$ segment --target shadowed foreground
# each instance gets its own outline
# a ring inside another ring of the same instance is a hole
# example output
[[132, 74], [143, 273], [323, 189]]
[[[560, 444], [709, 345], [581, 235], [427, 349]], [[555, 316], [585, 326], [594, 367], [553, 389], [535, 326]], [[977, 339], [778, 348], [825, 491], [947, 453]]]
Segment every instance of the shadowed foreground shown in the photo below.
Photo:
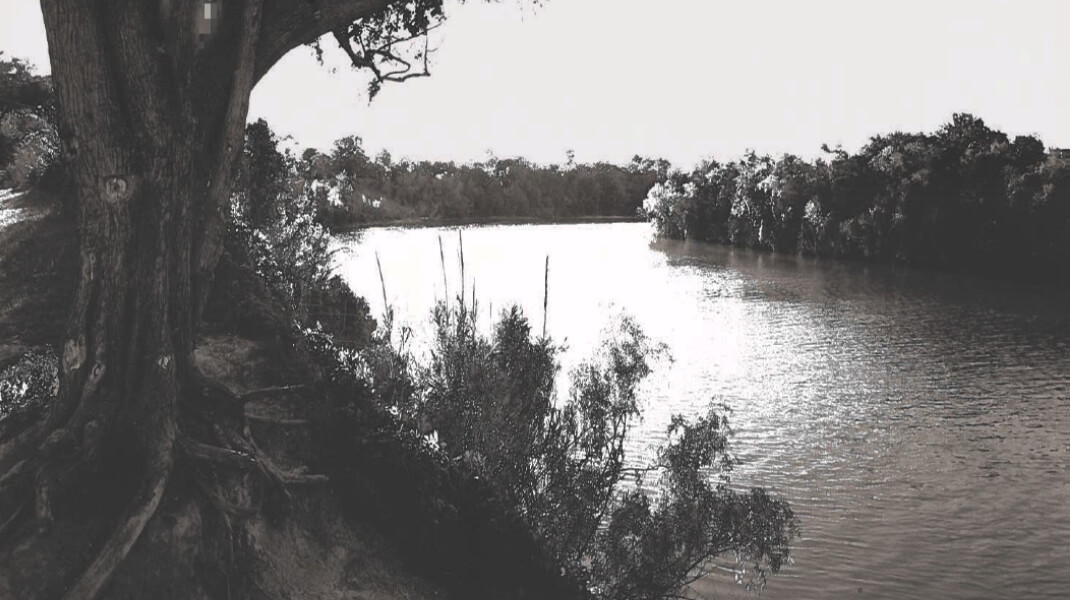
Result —
[[[156, 508], [125, 558], [118, 557], [98, 596], [104, 598], [294, 598], [584, 597], [581, 587], [561, 577], [561, 571], [532, 538], [519, 519], [496, 500], [492, 489], [447, 462], [438, 461], [417, 442], [397, 436], [397, 423], [373, 405], [364, 390], [332, 382], [288, 324], [285, 310], [257, 285], [255, 276], [232, 264], [223, 268], [205, 319], [223, 314], [198, 340], [194, 363], [203, 378], [200, 402], [209, 418], [187, 418], [183, 426], [192, 432], [233, 430], [256, 442], [249, 452], [225, 452], [186, 440]], [[135, 489], [143, 467], [122, 455], [120, 442], [102, 447], [97, 468], [83, 470], [53, 499], [51, 523], [34, 518], [31, 504], [17, 494], [0, 494], [0, 598], [71, 598], [71, 586], [108, 539]], [[73, 288], [75, 243], [73, 224], [44, 197], [30, 197], [37, 217], [0, 229], [0, 331], [4, 332], [0, 371], [16, 363], [26, 351], [57, 343]], [[48, 411], [47, 402], [2, 408], [0, 444], [5, 444]], [[0, 492], [24, 476], [18, 463], [1, 477]]]

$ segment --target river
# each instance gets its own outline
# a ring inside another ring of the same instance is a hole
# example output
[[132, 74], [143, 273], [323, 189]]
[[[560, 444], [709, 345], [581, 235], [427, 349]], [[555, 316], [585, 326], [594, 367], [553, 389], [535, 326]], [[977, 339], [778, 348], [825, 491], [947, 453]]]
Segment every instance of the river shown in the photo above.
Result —
[[[463, 230], [467, 295], [475, 285], [483, 322], [509, 303], [520, 303], [539, 330], [542, 326], [544, 260], [550, 255], [548, 333], [568, 343], [565, 368], [589, 354], [609, 320], [623, 312], [632, 315], [650, 336], [668, 345], [672, 355], [645, 384], [645, 416], [629, 448], [639, 458], [664, 441], [665, 426], [673, 413], [700, 415], [714, 399], [732, 407], [733, 451], [742, 460], [732, 479], [738, 485], [759, 485], [788, 500], [801, 519], [802, 534], [793, 551], [794, 562], [769, 581], [764, 598], [1070, 598], [1070, 294], [1042, 288], [904, 268], [786, 256], [693, 243], [654, 241], [647, 223], [491, 226]], [[371, 229], [339, 240], [338, 272], [381, 314], [384, 305], [374, 253], [380, 257], [387, 296], [400, 321], [414, 326], [417, 340], [429, 330], [429, 308], [444, 295], [438, 238], [444, 241], [450, 295], [460, 290], [456, 229]], [[720, 576], [698, 582], [695, 592], [720, 597], [746, 597], [744, 591]]]

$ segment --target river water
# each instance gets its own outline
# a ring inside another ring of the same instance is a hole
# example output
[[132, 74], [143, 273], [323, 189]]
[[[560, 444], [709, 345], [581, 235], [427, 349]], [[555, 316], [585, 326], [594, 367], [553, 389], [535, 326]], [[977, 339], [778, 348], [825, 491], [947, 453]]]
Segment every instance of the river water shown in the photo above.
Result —
[[[483, 322], [510, 302], [522, 305], [538, 331], [543, 321], [544, 262], [549, 254], [548, 333], [568, 343], [565, 368], [590, 354], [604, 327], [622, 312], [632, 315], [650, 336], [667, 344], [672, 355], [645, 384], [645, 416], [629, 449], [639, 461], [662, 441], [671, 414], [701, 415], [716, 400], [732, 407], [733, 451], [743, 461], [732, 476], [737, 485], [759, 485], [788, 500], [801, 519], [802, 534], [793, 551], [794, 563], [769, 580], [764, 598], [1070, 598], [1070, 294], [1048, 289], [910, 269], [784, 256], [694, 243], [654, 241], [647, 223], [469, 227], [463, 233], [467, 295], [475, 285]], [[374, 253], [379, 254], [387, 296], [400, 321], [413, 325], [417, 340], [429, 330], [428, 310], [438, 298], [460, 291], [457, 230], [429, 229], [374, 229], [340, 240], [338, 271], [381, 314], [384, 302]], [[695, 593], [724, 598], [748, 595], [725, 577], [714, 575], [696, 584]], [[448, 282], [443, 283], [439, 239], [445, 248]]]

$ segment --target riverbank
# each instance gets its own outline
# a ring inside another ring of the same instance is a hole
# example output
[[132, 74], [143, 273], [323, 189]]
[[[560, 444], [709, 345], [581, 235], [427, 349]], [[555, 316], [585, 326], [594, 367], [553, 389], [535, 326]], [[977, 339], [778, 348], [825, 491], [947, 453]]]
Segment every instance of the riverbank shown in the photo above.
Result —
[[577, 217], [544, 218], [538, 217], [463, 217], [451, 218], [417, 217], [410, 218], [374, 220], [356, 225], [332, 228], [332, 233], [345, 233], [372, 228], [387, 227], [408, 228], [443, 227], [476, 226], [507, 225], [533, 225], [544, 224], [548, 225], [598, 223], [619, 223], [646, 222], [646, 218], [638, 216], [581, 216]]
[[[197, 367], [222, 389], [240, 393], [271, 390], [244, 405], [245, 419], [265, 458], [285, 470], [285, 492], [244, 487], [244, 481], [219, 483], [228, 495], [252, 499], [249, 508], [218, 499], [210, 506], [239, 515], [234, 532], [245, 544], [233, 551], [230, 528], [215, 527], [217, 513], [198, 504], [211, 493], [180, 478], [168, 486], [168, 500], [148, 522], [137, 549], [113, 576], [108, 589], [123, 597], [134, 588], [153, 598], [169, 589], [182, 598], [208, 598], [254, 588], [261, 598], [288, 598], [300, 591], [316, 597], [368, 596], [382, 599], [503, 598], [586, 598], [590, 595], [571, 578], [562, 576], [561, 567], [518, 514], [487, 482], [430, 450], [420, 437], [399, 435], [400, 425], [369, 396], [363, 381], [324, 376], [325, 356], [308, 357], [309, 338], [285, 338], [293, 314], [268, 315], [272, 308], [254, 279], [234, 277], [238, 266], [217, 277], [214, 283], [236, 289], [235, 305], [260, 307], [262, 323], [249, 336], [214, 323], [200, 325], [212, 334], [199, 337], [194, 355]], [[37, 404], [16, 414], [0, 387], [0, 427], [6, 435], [38, 415], [51, 393], [56, 361], [50, 349], [60, 345], [77, 281], [77, 232], [72, 217], [57, 210], [56, 194], [34, 191], [2, 201], [0, 208], [20, 211], [9, 225], [0, 228], [0, 376], [22, 384], [31, 375]], [[30, 525], [19, 521], [4, 536], [14, 542], [0, 546], [0, 597], [52, 597], [77, 562], [58, 563], [40, 558], [60, 553], [51, 543], [82, 554], [112, 520], [96, 513], [78, 514], [77, 520], [59, 511], [55, 526], [66, 535], [47, 539], [38, 551], [27, 552], [19, 543]], [[92, 507], [119, 505], [104, 486], [109, 474], [85, 485], [80, 491]], [[203, 574], [189, 557], [218, 564], [224, 578]], [[196, 524], [174, 535], [173, 526], [189, 522]], [[202, 547], [200, 522], [208, 523]], [[218, 547], [231, 552], [224, 557], [213, 553]]]

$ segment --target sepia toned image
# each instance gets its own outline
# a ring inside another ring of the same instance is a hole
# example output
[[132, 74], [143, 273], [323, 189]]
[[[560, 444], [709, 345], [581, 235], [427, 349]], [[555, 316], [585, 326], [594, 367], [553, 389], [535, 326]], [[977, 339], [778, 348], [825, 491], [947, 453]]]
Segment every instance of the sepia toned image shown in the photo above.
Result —
[[0, 0], [0, 600], [347, 600], [1070, 599], [1070, 37], [1070, 1], [908, 0], [894, 4], [835, 0]]

